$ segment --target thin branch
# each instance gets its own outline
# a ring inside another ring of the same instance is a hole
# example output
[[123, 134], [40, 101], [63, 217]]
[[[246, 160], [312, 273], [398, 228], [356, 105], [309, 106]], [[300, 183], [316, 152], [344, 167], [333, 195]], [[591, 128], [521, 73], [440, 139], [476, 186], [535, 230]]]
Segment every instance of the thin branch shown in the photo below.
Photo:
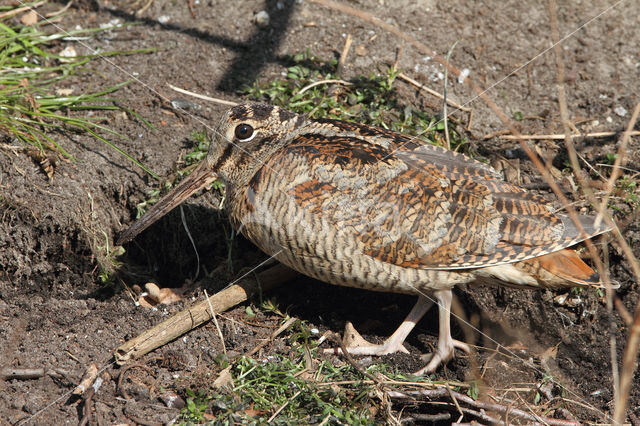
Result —
[[[514, 140], [516, 141], [521, 139], [528, 140], [564, 140], [567, 138], [606, 138], [613, 137], [619, 134], [620, 132], [607, 131], [609, 132], [598, 132], [564, 135], [566, 134], [544, 134], [522, 135], [496, 135], [493, 133], [481, 139], [489, 139], [495, 136], [502, 140]], [[640, 135], [640, 131], [631, 130], [629, 136], [636, 136]], [[505, 132], [508, 130], [503, 130], [501, 132]]]
[[349, 33], [346, 38], [338, 63], [337, 68], [336, 75], [340, 75], [346, 61], [352, 42], [353, 39], [351, 34]]
[[177, 92], [200, 99], [220, 104], [230, 106], [237, 106], [238, 103], [217, 98], [215, 98], [203, 95], [188, 91], [184, 89], [179, 88], [168, 83], [167, 85], [173, 90]]
[[266, 339], [251, 350], [246, 356], [251, 356], [258, 352], [261, 349], [271, 342], [279, 335], [290, 327], [298, 319], [294, 317], [291, 317], [281, 326], [270, 335], [268, 339]]
[[493, 411], [502, 415], [508, 415], [531, 422], [541, 422], [549, 425], [560, 426], [579, 425], [580, 423], [576, 421], [557, 419], [537, 415], [525, 411], [500, 404], [475, 400], [468, 396], [444, 387], [440, 387], [433, 389], [428, 389], [414, 390], [402, 392], [396, 391], [386, 391], [389, 397], [396, 400], [417, 399], [423, 399], [427, 398], [431, 401], [436, 402], [442, 402], [449, 399], [453, 396], [461, 407], [470, 407], [479, 410]]
[[352, 85], [352, 83], [350, 82], [338, 79], [327, 79], [329, 80], [324, 80], [315, 82], [308, 85], [301, 89], [298, 93], [298, 95], [303, 93], [309, 89], [319, 85], [326, 84], [340, 84], [348, 86]]
[[207, 293], [206, 289], [204, 289], [204, 293], [207, 303], [208, 303], [209, 311], [214, 322], [218, 335], [220, 339], [223, 350], [224, 355], [226, 356], [227, 354], [226, 347], [222, 331], [219, 325], [216, 314], [211, 303], [211, 301]]
[[14, 9], [1, 13], [0, 14], [0, 19], [1, 19], [15, 15], [31, 9], [34, 9], [46, 3], [46, 1], [42, 1], [35, 3], [32, 5], [22, 7]]

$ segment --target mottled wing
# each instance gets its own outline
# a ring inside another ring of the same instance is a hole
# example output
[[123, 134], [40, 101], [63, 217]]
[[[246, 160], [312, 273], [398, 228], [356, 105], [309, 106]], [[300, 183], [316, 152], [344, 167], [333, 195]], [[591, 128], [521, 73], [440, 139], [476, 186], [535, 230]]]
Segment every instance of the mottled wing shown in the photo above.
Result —
[[[288, 196], [288, 202], [277, 202], [284, 209], [273, 222], [290, 230], [279, 237], [282, 243], [309, 256], [317, 255], [317, 251], [339, 253], [345, 256], [366, 255], [378, 260], [404, 267], [428, 269], [460, 269], [496, 265], [520, 261], [563, 249], [583, 239], [568, 218], [552, 214], [551, 206], [542, 198], [501, 180], [499, 174], [489, 167], [472, 159], [392, 132], [339, 122], [322, 122], [321, 127], [341, 125], [344, 133], [333, 131], [316, 131], [300, 135], [270, 159], [252, 182], [248, 202], [268, 186]], [[295, 178], [290, 181], [279, 179], [273, 171], [278, 169], [285, 163]], [[587, 232], [593, 234], [606, 231], [594, 229], [591, 219], [583, 218]], [[314, 229], [308, 235], [298, 238], [295, 229]]]

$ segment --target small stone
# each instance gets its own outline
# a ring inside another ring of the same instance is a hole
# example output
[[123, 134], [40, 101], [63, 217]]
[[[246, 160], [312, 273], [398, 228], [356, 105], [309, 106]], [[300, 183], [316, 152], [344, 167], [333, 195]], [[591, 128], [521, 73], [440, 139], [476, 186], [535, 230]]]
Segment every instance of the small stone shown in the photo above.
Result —
[[268, 13], [266, 11], [262, 10], [256, 14], [254, 19], [256, 23], [258, 26], [263, 28], [269, 26], [270, 21], [270, 17]]
[[185, 407], [186, 405], [185, 401], [178, 395], [172, 391], [166, 391], [160, 395], [160, 399], [164, 402], [167, 407], [181, 409]]
[[624, 107], [620, 106], [619, 106], [615, 108], [614, 111], [618, 116], [622, 117], [626, 116], [627, 112], [627, 111]]
[[462, 84], [470, 74], [470, 70], [466, 68], [460, 72], [460, 73], [458, 77], [458, 83]]

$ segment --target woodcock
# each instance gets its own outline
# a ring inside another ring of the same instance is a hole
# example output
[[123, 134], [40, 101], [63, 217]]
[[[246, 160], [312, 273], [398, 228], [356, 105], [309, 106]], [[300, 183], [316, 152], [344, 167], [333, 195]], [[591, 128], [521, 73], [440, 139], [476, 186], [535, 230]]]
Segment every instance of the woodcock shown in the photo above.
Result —
[[580, 216], [584, 235], [569, 217], [557, 214], [546, 199], [504, 181], [499, 173], [481, 162], [403, 134], [364, 125], [329, 119], [310, 119], [271, 105], [250, 104], [233, 107], [222, 119], [205, 160], [191, 174], [122, 235], [118, 244], [128, 241], [194, 193], [220, 178], [226, 185], [226, 206], [232, 225], [267, 254], [303, 274], [333, 284], [373, 290], [418, 295], [418, 301], [399, 328], [382, 344], [361, 343], [347, 348], [353, 354], [380, 355], [403, 351], [405, 338], [435, 300], [439, 308], [439, 336], [436, 351], [419, 374], [432, 371], [453, 357], [455, 347], [468, 352], [468, 345], [452, 338], [450, 332], [450, 309], [454, 285], [475, 282], [529, 288], [557, 288], [599, 284], [599, 276], [569, 247], [608, 230], [605, 226], [597, 227], [594, 217]]

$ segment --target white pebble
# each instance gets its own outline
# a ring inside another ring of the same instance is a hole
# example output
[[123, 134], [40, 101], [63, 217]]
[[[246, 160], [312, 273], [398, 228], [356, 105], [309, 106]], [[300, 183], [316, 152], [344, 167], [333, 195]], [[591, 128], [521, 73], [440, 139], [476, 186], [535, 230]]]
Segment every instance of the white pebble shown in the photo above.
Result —
[[615, 108], [614, 111], [618, 116], [622, 117], [626, 116], [627, 112], [627, 111], [624, 107], [620, 106], [619, 106]]
[[256, 24], [260, 27], [266, 27], [269, 25], [270, 21], [270, 17], [269, 15], [266, 11], [262, 10], [255, 15], [255, 20]]
[[458, 83], [462, 84], [469, 75], [470, 74], [470, 70], [466, 68], [464, 68], [460, 73], [458, 77]]

